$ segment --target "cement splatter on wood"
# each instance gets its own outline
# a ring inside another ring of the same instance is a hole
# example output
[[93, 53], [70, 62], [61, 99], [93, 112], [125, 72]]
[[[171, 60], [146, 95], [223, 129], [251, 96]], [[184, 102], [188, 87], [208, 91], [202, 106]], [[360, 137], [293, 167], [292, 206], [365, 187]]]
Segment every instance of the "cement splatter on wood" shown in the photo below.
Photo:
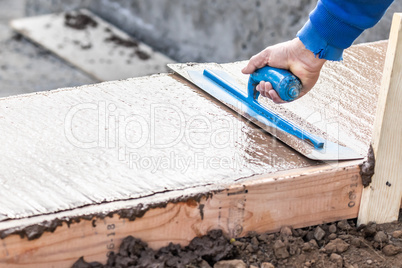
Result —
[[374, 151], [371, 145], [370, 146], [368, 153], [367, 160], [360, 165], [361, 170], [360, 174], [362, 178], [362, 182], [364, 187], [365, 187], [369, 186], [372, 180], [372, 178], [375, 172], [375, 158]]
[[[35, 230], [26, 225], [43, 220], [53, 221], [75, 217], [76, 221], [69, 225], [64, 224], [57, 228], [54, 234], [46, 233], [39, 239], [28, 241], [12, 234], [3, 240], [4, 251], [0, 251], [0, 262], [23, 265], [34, 263], [57, 267], [70, 267], [75, 260], [84, 255], [87, 261], [106, 261], [105, 257], [118, 247], [121, 240], [129, 234], [146, 241], [150, 247], [156, 250], [167, 245], [171, 242], [185, 246], [194, 238], [205, 234], [210, 230], [219, 228], [232, 237], [244, 236], [251, 231], [263, 232], [279, 230], [280, 226], [289, 225], [300, 227], [336, 220], [356, 217], [362, 188], [358, 179], [359, 163], [343, 162], [337, 168], [327, 165], [284, 171], [268, 175], [256, 176], [249, 180], [243, 180], [229, 186], [227, 190], [213, 191], [214, 186], [193, 188], [183, 190], [171, 191], [137, 199], [94, 205], [57, 213], [16, 220], [0, 222], [0, 230], [25, 225], [20, 230]], [[137, 210], [146, 209], [147, 204], [155, 205], [159, 202], [168, 202], [165, 208], [156, 207], [133, 221], [121, 218], [116, 213], [112, 216], [101, 217], [103, 211], [110, 211], [110, 207], [118, 212], [125, 208]], [[173, 203], [172, 195], [174, 191], [177, 199], [186, 200], [179, 196], [185, 193], [190, 197], [201, 190], [205, 193], [214, 193], [208, 199], [202, 198], [198, 201], [190, 198], [185, 202]], [[198, 204], [205, 204], [203, 221]], [[53, 260], [43, 260], [42, 255], [53, 256]], [[92, 210], [101, 216], [89, 217]], [[352, 199], [356, 200], [355, 206], [350, 205]], [[350, 196], [351, 191], [356, 193], [355, 197]], [[356, 185], [350, 186], [355, 181]]]
[[[0, 222], [0, 240], [12, 235], [16, 234], [23, 238], [30, 240], [34, 240], [39, 238], [46, 232], [54, 232], [57, 228], [66, 224], [69, 226], [75, 223], [78, 223], [83, 220], [92, 220], [94, 228], [94, 221], [101, 219], [110, 218], [117, 214], [120, 219], [126, 219], [129, 221], [133, 221], [144, 216], [147, 211], [154, 208], [165, 208], [169, 203], [172, 204], [183, 202], [189, 203], [189, 202], [197, 204], [203, 197], [206, 201], [214, 195], [219, 190], [210, 189], [204, 187], [204, 192], [198, 192], [194, 188], [181, 192], [168, 191], [141, 198], [140, 201], [126, 201], [123, 206], [116, 201], [114, 206], [109, 203], [106, 209], [104, 204], [95, 206], [91, 208], [78, 209], [59, 214], [55, 217], [51, 217], [43, 216], [45, 218], [37, 217], [30, 222], [18, 223], [14, 226], [8, 222]], [[201, 218], [203, 216], [200, 210]]]
[[173, 62], [173, 60], [155, 51], [150, 47], [134, 39], [125, 33], [96, 16], [87, 10], [79, 10], [70, 12], [18, 19], [11, 22], [11, 27], [15, 30], [54, 53], [75, 66], [86, 72], [95, 78], [101, 81], [106, 81], [124, 79], [128, 78], [153, 74], [167, 71], [166, 64]]

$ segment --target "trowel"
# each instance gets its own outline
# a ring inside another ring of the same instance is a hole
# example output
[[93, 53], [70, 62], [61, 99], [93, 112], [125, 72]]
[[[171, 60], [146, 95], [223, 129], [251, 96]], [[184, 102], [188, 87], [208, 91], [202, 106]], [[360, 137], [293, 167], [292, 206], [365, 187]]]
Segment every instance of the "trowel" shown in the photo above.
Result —
[[187, 70], [188, 75], [191, 79], [191, 82], [227, 106], [259, 126], [275, 137], [305, 156], [309, 159], [327, 161], [361, 159], [363, 157], [352, 149], [331, 141], [300, 127], [295, 123], [259, 103], [258, 98], [260, 93], [256, 90], [256, 86], [262, 81], [267, 81], [271, 83], [274, 89], [283, 100], [287, 101], [291, 101], [297, 98], [300, 94], [302, 86], [301, 81], [294, 75], [290, 72], [286, 70], [266, 66], [254, 72], [249, 77], [247, 88], [244, 91], [234, 78], [226, 72], [220, 69]]

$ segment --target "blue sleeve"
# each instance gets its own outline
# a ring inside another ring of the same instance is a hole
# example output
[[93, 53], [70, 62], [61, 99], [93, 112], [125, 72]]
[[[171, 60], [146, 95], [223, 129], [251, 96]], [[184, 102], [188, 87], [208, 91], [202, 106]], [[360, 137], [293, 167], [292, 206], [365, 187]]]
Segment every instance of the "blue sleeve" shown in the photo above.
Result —
[[393, 1], [394, 0], [319, 0], [315, 9], [310, 13], [309, 20], [297, 34], [297, 36], [307, 48], [320, 58], [331, 60], [341, 60], [344, 49], [348, 48], [354, 41], [364, 30], [374, 26], [379, 21]]

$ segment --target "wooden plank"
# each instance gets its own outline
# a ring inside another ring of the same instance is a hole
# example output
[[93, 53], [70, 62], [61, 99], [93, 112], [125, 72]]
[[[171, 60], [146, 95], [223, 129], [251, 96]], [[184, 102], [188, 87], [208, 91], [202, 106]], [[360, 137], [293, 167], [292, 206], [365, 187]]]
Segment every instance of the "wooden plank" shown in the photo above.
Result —
[[[115, 214], [112, 218], [85, 220], [68, 226], [64, 224], [56, 229], [54, 233], [44, 233], [40, 239], [29, 241], [25, 238], [21, 239], [18, 235], [12, 235], [2, 240], [0, 247], [0, 266], [5, 268], [18, 267], [69, 267], [82, 255], [88, 261], [105, 261], [109, 251], [116, 251], [122, 239], [126, 236], [131, 235], [141, 238], [154, 248], [164, 246], [171, 242], [186, 245], [193, 237], [203, 235], [212, 229], [219, 228], [232, 237], [245, 236], [249, 231], [266, 232], [278, 231], [282, 225], [291, 225], [295, 227], [303, 227], [338, 220], [357, 217], [362, 186], [360, 181], [358, 161], [341, 163], [336, 168], [329, 166], [311, 167], [280, 173], [270, 176], [257, 176], [247, 182], [233, 185], [207, 199], [203, 198], [198, 202], [189, 198], [188, 202], [170, 203], [164, 208], [150, 209], [144, 216], [133, 221], [121, 219]], [[53, 217], [59, 217], [55, 213]]]
[[401, 92], [402, 84], [402, 13], [396, 13], [393, 18], [380, 92], [373, 134], [373, 147], [375, 158], [375, 174], [372, 179], [370, 186], [365, 188], [363, 196], [361, 209], [359, 215], [359, 224], [363, 224], [373, 221], [380, 223], [390, 222], [398, 219], [401, 204], [402, 190], [402, 125], [402, 96]]
[[[13, 20], [10, 24], [13, 29], [59, 56], [68, 62], [92, 76], [100, 81], [105, 81], [116, 80], [164, 72], [167, 71], [166, 64], [175, 61], [160, 53], [155, 51], [150, 47], [145, 44], [133, 39], [128, 35], [112, 25], [103, 20], [87, 10], [82, 10], [78, 11], [68, 12]], [[73, 25], [73, 28], [66, 25]]]

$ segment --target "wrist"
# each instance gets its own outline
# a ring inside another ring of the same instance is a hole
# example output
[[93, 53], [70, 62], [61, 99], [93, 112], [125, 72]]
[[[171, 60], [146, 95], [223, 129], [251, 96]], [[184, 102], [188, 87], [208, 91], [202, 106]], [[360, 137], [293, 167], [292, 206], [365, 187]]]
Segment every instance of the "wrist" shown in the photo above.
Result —
[[301, 40], [297, 37], [291, 41], [293, 44], [294, 49], [295, 47], [292, 57], [295, 61], [303, 63], [307, 69], [311, 69], [313, 70], [320, 69], [327, 60], [323, 58], [321, 58], [312, 51], [307, 48]]
[[318, 32], [313, 25], [310, 20], [309, 20], [297, 34], [297, 36], [307, 49], [311, 51], [315, 55], [319, 58], [335, 61], [342, 60], [342, 57], [344, 49], [336, 47], [327, 42]]

